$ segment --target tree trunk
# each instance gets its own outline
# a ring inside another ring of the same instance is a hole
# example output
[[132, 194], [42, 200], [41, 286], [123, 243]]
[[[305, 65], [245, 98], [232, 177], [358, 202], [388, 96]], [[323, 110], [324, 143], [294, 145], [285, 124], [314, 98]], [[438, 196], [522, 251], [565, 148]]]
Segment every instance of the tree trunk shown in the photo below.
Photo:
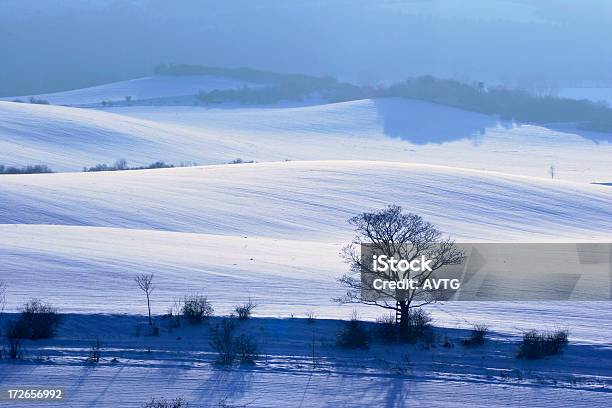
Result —
[[400, 313], [400, 319], [399, 326], [404, 329], [408, 326], [409, 320], [409, 305], [407, 301], [403, 300], [402, 301], [398, 301], [398, 305]]
[[150, 304], [149, 295], [147, 293], [147, 302], [148, 310], [149, 324], [151, 327], [152, 323], [151, 313]]

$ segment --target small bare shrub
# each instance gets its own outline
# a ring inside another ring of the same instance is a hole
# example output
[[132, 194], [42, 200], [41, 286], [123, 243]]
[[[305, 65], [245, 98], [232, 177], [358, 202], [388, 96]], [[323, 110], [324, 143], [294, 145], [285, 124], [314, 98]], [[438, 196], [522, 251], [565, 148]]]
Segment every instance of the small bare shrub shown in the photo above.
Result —
[[370, 337], [369, 333], [362, 322], [357, 317], [356, 313], [353, 313], [351, 320], [347, 321], [344, 326], [340, 331], [337, 336], [336, 342], [337, 346], [343, 349], [368, 349], [369, 345]]
[[6, 337], [8, 349], [8, 354], [9, 358], [14, 359], [23, 359], [23, 353], [22, 346], [25, 335], [24, 327], [22, 325], [19, 321], [12, 321], [7, 324], [6, 329]]
[[485, 341], [485, 338], [488, 333], [489, 329], [487, 325], [483, 324], [475, 324], [471, 332], [469, 337], [463, 339], [462, 344], [467, 347], [483, 345]]
[[218, 353], [218, 356], [216, 360], [216, 364], [226, 366], [232, 365], [236, 357], [236, 351], [234, 345], [234, 333], [235, 325], [233, 321], [226, 319], [220, 321], [222, 322], [211, 329], [211, 337], [210, 344], [214, 351]]
[[214, 312], [214, 308], [204, 295], [191, 295], [185, 297], [181, 312], [183, 316], [187, 319], [190, 324], [201, 324], [206, 319], [212, 316]]
[[258, 346], [256, 341], [251, 337], [245, 334], [240, 334], [234, 341], [234, 346], [236, 354], [241, 364], [254, 364], [258, 354]]
[[231, 366], [237, 360], [242, 364], [254, 364], [256, 358], [258, 354], [258, 345], [255, 339], [251, 336], [246, 334], [241, 334], [235, 337], [235, 332], [236, 326], [235, 321], [229, 319], [225, 319], [211, 329], [211, 346], [218, 355], [215, 364], [223, 366]]
[[151, 401], [144, 404], [141, 408], [186, 408], [189, 406], [185, 399], [181, 397], [170, 400], [163, 398], [155, 399], [151, 399]]
[[249, 298], [248, 302], [245, 303], [241, 305], [237, 305], [234, 309], [237, 315], [239, 320], [246, 320], [250, 318], [252, 312], [257, 306], [256, 304], [252, 302], [251, 298]]
[[315, 313], [312, 311], [310, 311], [306, 313], [307, 319], [307, 323], [312, 324], [316, 323], [317, 318], [316, 317]]
[[168, 324], [170, 328], [175, 328], [180, 327], [181, 321], [180, 316], [181, 318], [183, 306], [179, 300], [175, 300], [172, 306], [168, 310], [166, 317], [168, 320]]
[[100, 361], [101, 355], [101, 343], [99, 339], [100, 338], [96, 338], [95, 342], [92, 344], [88, 358], [88, 362], [96, 364]]
[[544, 357], [562, 354], [563, 350], [568, 343], [568, 330], [559, 330], [552, 332], [539, 332], [534, 329], [523, 334], [522, 342], [519, 346], [517, 357], [519, 358], [534, 359], [539, 359]]

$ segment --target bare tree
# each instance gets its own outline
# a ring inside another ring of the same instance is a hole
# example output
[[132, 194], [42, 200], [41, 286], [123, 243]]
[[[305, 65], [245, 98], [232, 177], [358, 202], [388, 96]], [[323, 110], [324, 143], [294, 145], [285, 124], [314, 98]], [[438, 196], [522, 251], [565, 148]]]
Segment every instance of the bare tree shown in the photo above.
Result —
[[[461, 263], [464, 254], [456, 248], [453, 241], [443, 237], [441, 232], [432, 224], [423, 220], [419, 215], [403, 212], [400, 206], [392, 205], [382, 210], [362, 213], [350, 219], [349, 223], [354, 226], [357, 234], [353, 242], [343, 249], [343, 255], [350, 267], [350, 272], [342, 276], [339, 280], [348, 289], [345, 295], [334, 300], [340, 303], [359, 303], [373, 305], [394, 311], [399, 319], [400, 327], [404, 327], [408, 324], [409, 310], [434, 302], [438, 299], [436, 291], [420, 286], [403, 290], [376, 289], [368, 280], [362, 281], [359, 276], [364, 270], [372, 276], [399, 281], [405, 279], [410, 279], [420, 282], [435, 278], [435, 271], [446, 265]], [[362, 243], [370, 245], [376, 253], [409, 261], [424, 257], [433, 261], [428, 265], [431, 270], [398, 272], [379, 272], [368, 262], [362, 260], [360, 251]], [[362, 291], [367, 291], [378, 296], [368, 297], [362, 296]]]
[[150, 295], [154, 289], [153, 280], [154, 274], [139, 274], [135, 276], [135, 281], [140, 289], [145, 293], [147, 301], [149, 325], [152, 325], [151, 309], [150, 304]]

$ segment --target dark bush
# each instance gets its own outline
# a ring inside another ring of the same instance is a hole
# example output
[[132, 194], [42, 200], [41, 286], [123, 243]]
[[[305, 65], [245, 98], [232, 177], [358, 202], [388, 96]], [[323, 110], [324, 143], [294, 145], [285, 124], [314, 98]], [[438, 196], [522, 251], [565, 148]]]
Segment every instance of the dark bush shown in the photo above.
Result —
[[211, 329], [211, 339], [210, 341], [212, 349], [219, 354], [215, 362], [219, 365], [223, 365], [225, 366], [232, 365], [236, 357], [236, 352], [234, 342], [234, 333], [235, 325], [233, 321], [226, 319], [220, 321], [222, 322]]
[[235, 337], [235, 332], [236, 326], [234, 321], [230, 319], [223, 319], [221, 323], [214, 326], [211, 330], [211, 346], [218, 355], [215, 364], [223, 366], [230, 366], [237, 360], [242, 364], [254, 364], [256, 358], [258, 354], [258, 345], [255, 337], [243, 333]]
[[358, 320], [356, 316], [353, 316], [350, 320], [346, 322], [342, 330], [338, 333], [336, 341], [337, 346], [343, 349], [368, 349], [369, 345], [370, 337], [369, 333], [362, 322]]
[[469, 337], [462, 339], [462, 345], [466, 346], [466, 347], [483, 345], [485, 341], [485, 338], [489, 330], [487, 325], [481, 324], [474, 325]]
[[190, 405], [182, 398], [180, 397], [172, 400], [168, 400], [164, 398], [157, 399], [153, 399], [149, 402], [145, 403], [141, 408], [186, 408]]
[[25, 304], [21, 313], [17, 321], [17, 328], [21, 333], [22, 337], [34, 340], [37, 339], [45, 339], [53, 336], [61, 321], [61, 317], [58, 313], [57, 308], [45, 303], [38, 299], [32, 299]]
[[433, 331], [431, 325], [432, 319], [430, 315], [419, 307], [415, 309], [409, 309], [409, 311], [404, 317], [403, 315], [399, 327], [399, 340], [410, 343], [414, 343], [420, 339], [429, 342], [431, 342], [433, 335]]
[[519, 346], [517, 357], [519, 358], [532, 359], [539, 359], [548, 356], [558, 355], [562, 353], [564, 348], [568, 343], [568, 330], [559, 330], [552, 332], [539, 332], [534, 329], [523, 334], [522, 342]]
[[12, 321], [7, 324], [5, 331], [8, 349], [8, 354], [9, 358], [14, 359], [23, 359], [23, 354], [22, 347], [24, 336], [24, 329], [19, 321]]
[[256, 341], [251, 337], [245, 334], [240, 334], [242, 335], [237, 336], [234, 342], [235, 353], [241, 364], [254, 364], [258, 354], [258, 346]]
[[214, 312], [214, 308], [204, 295], [191, 295], [185, 297], [181, 312], [183, 317], [187, 319], [190, 324], [201, 324], [206, 319], [212, 316]]
[[376, 319], [377, 323], [373, 331], [374, 336], [385, 343], [393, 343], [398, 341], [399, 327], [396, 322], [395, 316], [390, 314], [391, 315], [384, 315]]

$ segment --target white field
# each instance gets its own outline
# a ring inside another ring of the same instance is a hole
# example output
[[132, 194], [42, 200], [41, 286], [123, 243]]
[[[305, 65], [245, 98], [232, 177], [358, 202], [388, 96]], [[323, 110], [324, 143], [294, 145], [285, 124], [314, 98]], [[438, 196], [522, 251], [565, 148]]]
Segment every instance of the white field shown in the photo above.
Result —
[[[21, 165], [43, 163], [67, 173], [32, 175], [0, 175], [0, 278], [8, 281], [8, 312], [14, 312], [29, 297], [42, 297], [70, 313], [55, 339], [26, 343], [26, 362], [0, 365], [0, 387], [33, 386], [65, 386], [69, 401], [56, 406], [139, 406], [150, 397], [185, 396], [195, 407], [218, 406], [221, 401], [252, 406], [405, 406], [411, 404], [434, 406], [559, 406], [559, 401], [572, 406], [606, 406], [612, 389], [610, 335], [611, 308], [600, 302], [450, 302], [430, 307], [440, 336], [449, 336], [456, 348], [376, 345], [369, 351], [347, 352], [332, 347], [340, 322], [286, 319], [313, 311], [319, 318], [348, 318], [353, 308], [336, 306], [330, 299], [343, 293], [335, 279], [347, 270], [338, 252], [354, 235], [346, 221], [351, 215], [394, 203], [425, 217], [457, 240], [503, 242], [608, 241], [612, 238], [612, 188], [589, 183], [610, 181], [610, 143], [536, 126], [501, 124], [494, 118], [423, 103], [390, 99], [295, 107], [252, 107], [216, 108], [159, 106], [115, 108], [106, 111], [0, 102], [0, 164]], [[138, 272], [155, 272], [154, 315], [162, 315], [174, 299], [195, 291], [207, 294], [219, 314], [229, 314], [233, 305], [252, 297], [259, 305], [255, 319], [241, 329], [258, 334], [265, 357], [252, 369], [219, 370], [213, 367], [208, 327], [169, 329], [159, 316], [160, 337], [137, 336], [146, 308], [132, 278]], [[564, 355], [535, 363], [515, 359], [516, 342], [522, 330], [569, 327], [571, 344]], [[137, 171], [81, 173], [81, 167], [112, 162], [120, 157], [135, 163], [194, 161], [207, 166]], [[466, 327], [485, 321], [493, 331], [485, 348], [468, 349], [458, 345]], [[98, 336], [103, 342], [103, 360], [97, 367], [85, 363], [91, 341]], [[372, 320], [383, 311], [364, 307], [357, 308], [363, 319]], [[259, 163], [215, 166], [238, 157]], [[551, 163], [557, 168], [554, 181], [547, 173]], [[101, 96], [88, 89], [77, 97]], [[312, 366], [312, 344], [318, 363]], [[148, 93], [161, 95], [157, 85]]]

